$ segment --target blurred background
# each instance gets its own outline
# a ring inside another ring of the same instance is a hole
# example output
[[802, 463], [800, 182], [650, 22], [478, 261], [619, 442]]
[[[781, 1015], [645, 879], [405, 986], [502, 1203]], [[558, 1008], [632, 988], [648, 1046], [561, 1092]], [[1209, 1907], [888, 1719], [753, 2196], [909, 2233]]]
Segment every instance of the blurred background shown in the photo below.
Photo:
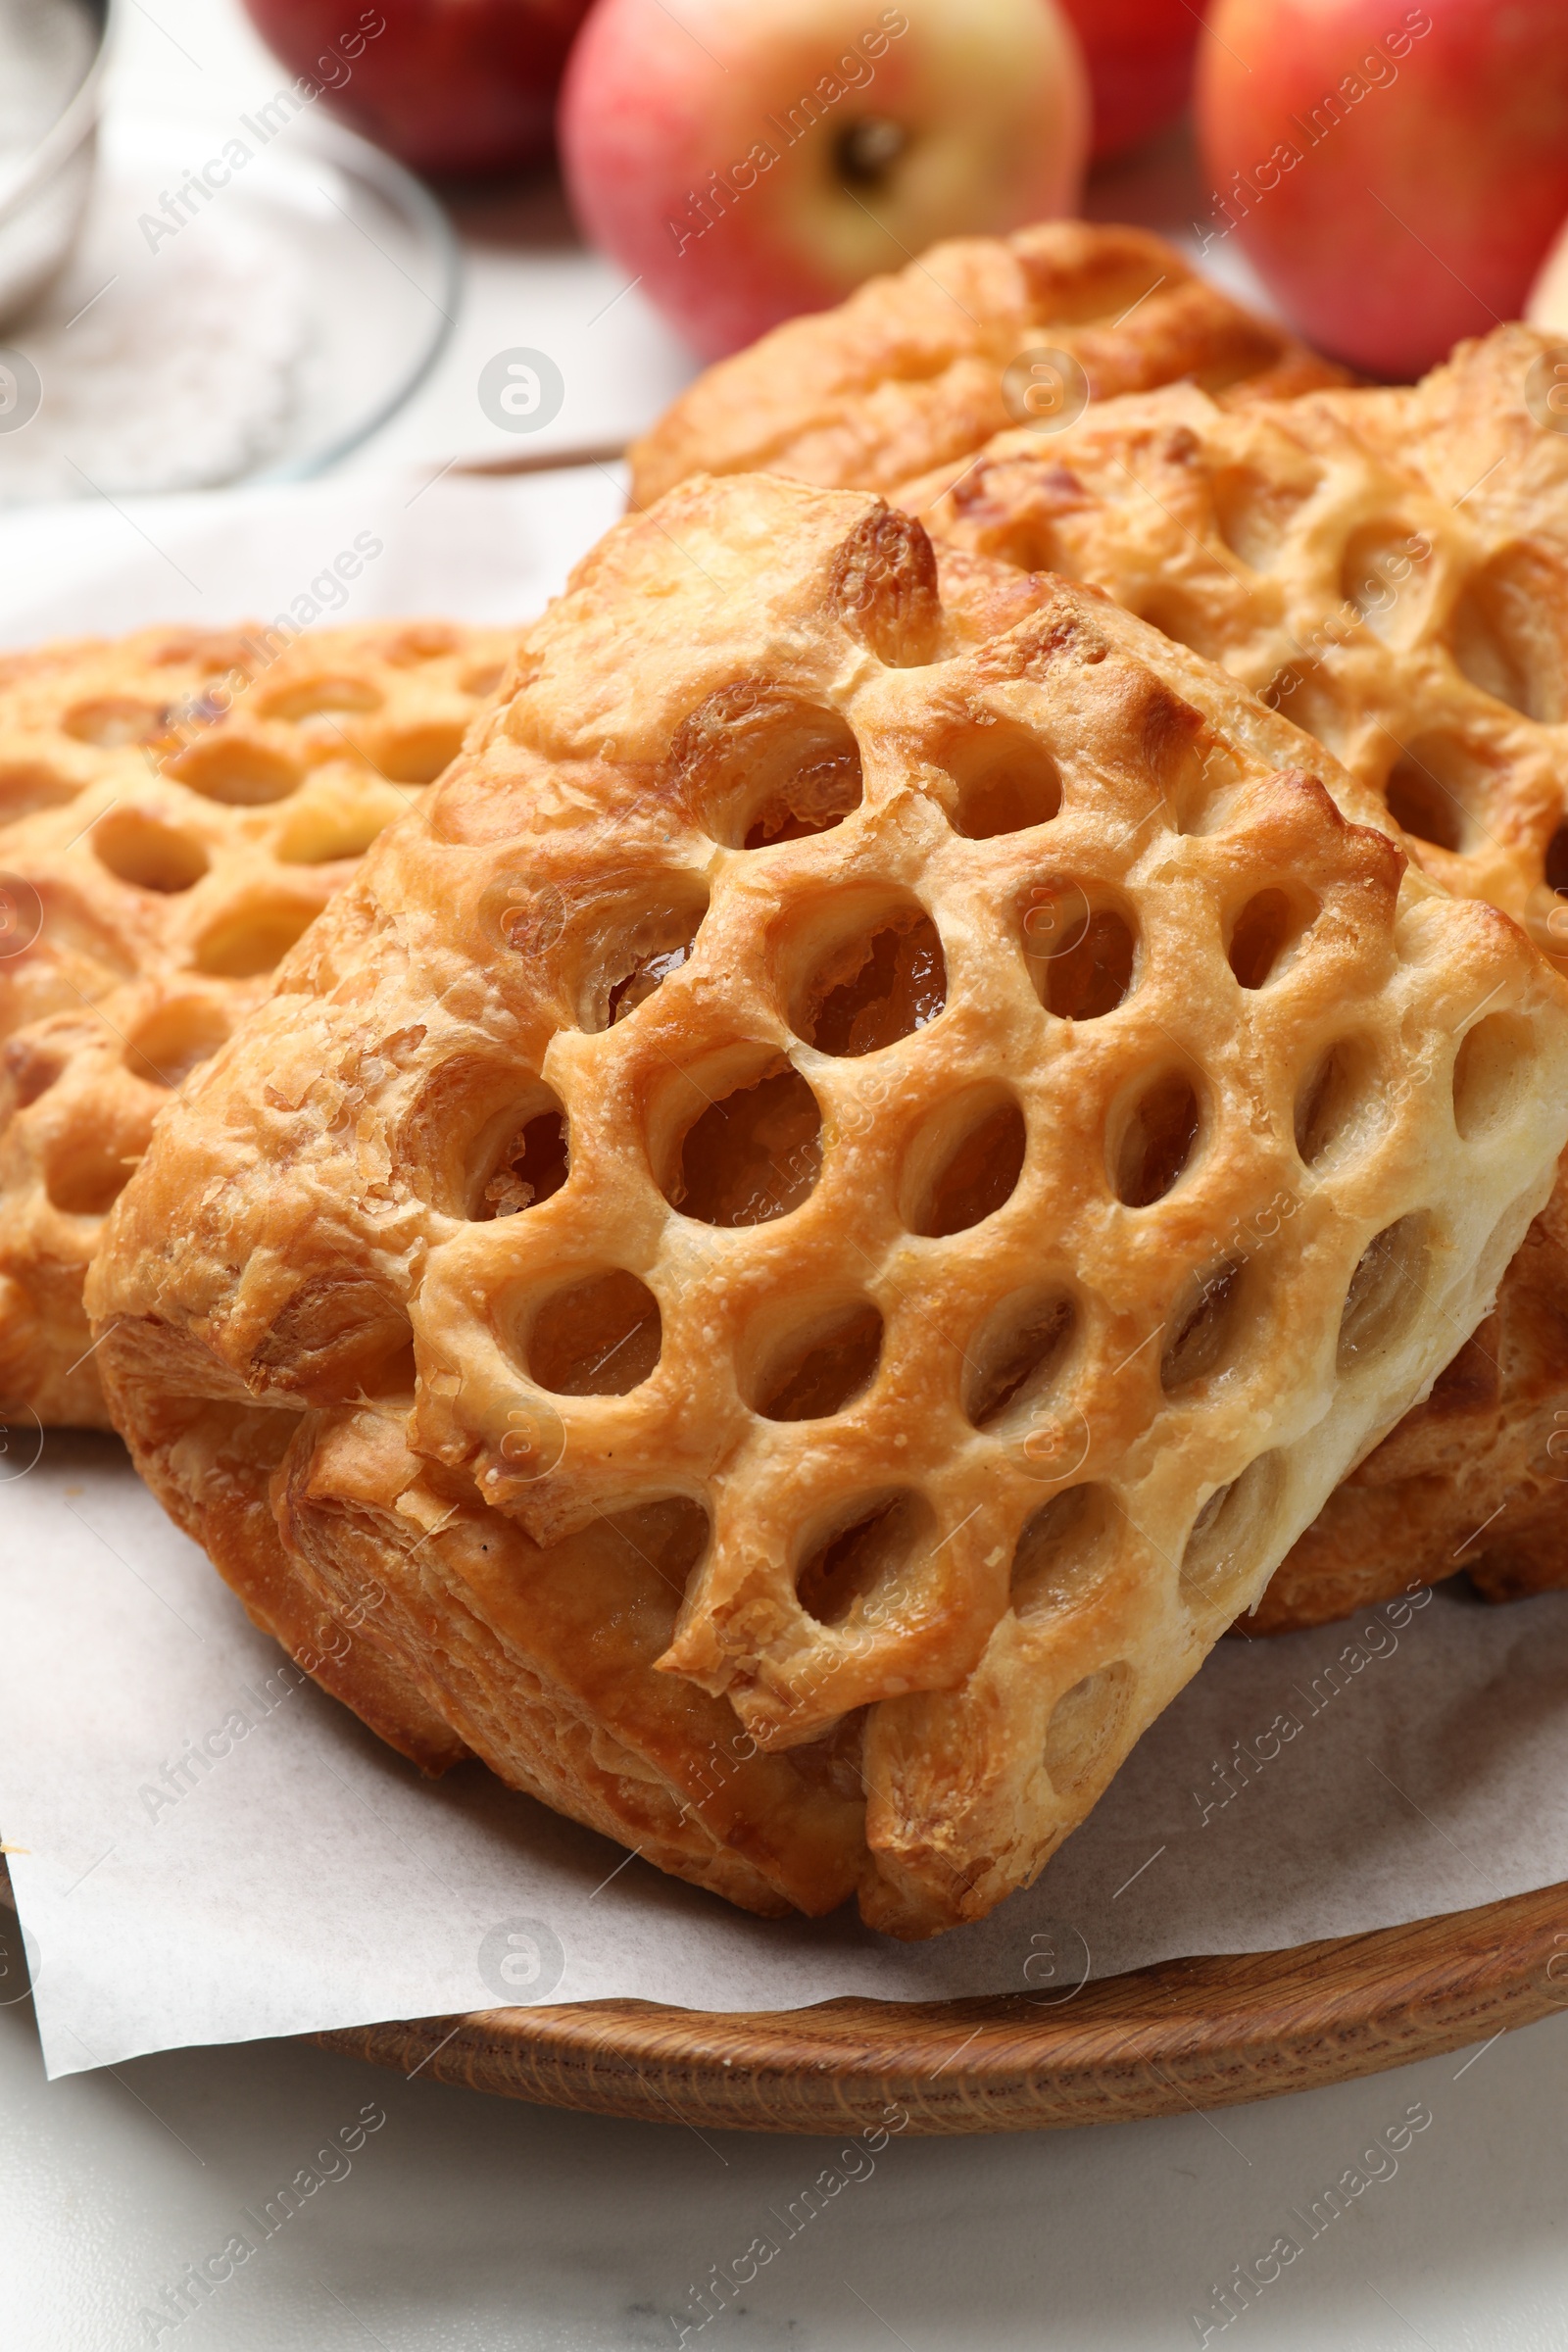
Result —
[[1388, 0], [921, 0], [902, 9], [854, 0], [0, 0], [0, 504], [304, 478], [337, 467], [606, 459], [651, 421], [698, 367], [952, 234], [998, 232], [1054, 214], [1135, 220], [1165, 232], [1220, 281], [1366, 374], [1407, 378], [1441, 359], [1455, 339], [1524, 311], [1557, 323], [1552, 250], [1568, 209], [1568, 13], [1558, 0], [1440, 0], [1409, 10]]

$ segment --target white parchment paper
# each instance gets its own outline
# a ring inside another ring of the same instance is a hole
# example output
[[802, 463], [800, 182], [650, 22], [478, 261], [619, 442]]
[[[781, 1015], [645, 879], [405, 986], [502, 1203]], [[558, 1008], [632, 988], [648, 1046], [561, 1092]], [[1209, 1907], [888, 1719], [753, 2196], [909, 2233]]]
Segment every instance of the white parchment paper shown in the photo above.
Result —
[[1494, 1610], [1452, 1585], [1305, 1636], [1221, 1645], [1037, 1885], [979, 1925], [913, 1947], [883, 1941], [852, 1920], [759, 1922], [676, 1882], [467, 1766], [430, 1785], [291, 1667], [140, 1486], [116, 1441], [55, 1432], [34, 1466], [0, 1487], [0, 1817], [22, 1919], [32, 1940], [37, 2015], [53, 2075], [147, 2050], [536, 2000], [636, 1995], [701, 2008], [781, 2008], [851, 1992], [902, 1999], [1006, 1990], [1068, 1994], [1084, 1979], [1174, 1954], [1266, 1948], [1402, 1921], [1568, 1878], [1568, 1594]]
[[[914, 1947], [882, 1941], [851, 1920], [758, 1922], [659, 1873], [467, 1766], [431, 1786], [291, 1667], [142, 1489], [114, 1440], [10, 1431], [0, 1461], [0, 1829], [34, 1965], [37, 2013], [52, 2075], [157, 2049], [545, 1999], [636, 1995], [697, 2007], [785, 2007], [851, 1992], [895, 1999], [1010, 1990], [1067, 1996], [1082, 1980], [1170, 1955], [1267, 1948], [1395, 1923], [1568, 1879], [1568, 1594], [1494, 1611], [1453, 1586], [1307, 1636], [1223, 1645], [1138, 1748], [1098, 1809], [1033, 1888], [977, 1926]], [[0, 644], [180, 617], [218, 623], [283, 611], [361, 530], [384, 543], [334, 619], [394, 611], [491, 619], [531, 614], [618, 508], [618, 484], [605, 472], [504, 483], [345, 481], [316, 489], [37, 513], [0, 533]]]

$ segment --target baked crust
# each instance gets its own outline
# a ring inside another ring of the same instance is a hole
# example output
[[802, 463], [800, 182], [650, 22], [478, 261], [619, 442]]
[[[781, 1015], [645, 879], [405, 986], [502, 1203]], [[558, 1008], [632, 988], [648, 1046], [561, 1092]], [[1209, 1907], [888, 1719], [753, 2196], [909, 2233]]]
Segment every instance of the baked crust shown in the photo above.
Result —
[[[1465, 347], [1417, 387], [1331, 392], [1229, 416], [1190, 386], [1106, 405], [1055, 437], [1017, 431], [999, 437], [952, 491], [939, 471], [899, 494], [937, 532], [971, 550], [1090, 580], [1205, 654], [1307, 727], [1382, 799], [1410, 855], [1452, 890], [1504, 906], [1560, 971], [1568, 971], [1568, 443], [1544, 404], [1551, 340], [1527, 326], [1509, 326]], [[1544, 1220], [1502, 1285], [1494, 1330], [1471, 1343], [1430, 1401], [1359, 1470], [1282, 1568], [1249, 1632], [1321, 1622], [1461, 1567], [1494, 1598], [1568, 1580], [1561, 1494], [1544, 1449], [1568, 1412], [1568, 1351], [1550, 1220]]]
[[[1104, 404], [1054, 437], [1020, 429], [997, 437], [952, 490], [940, 471], [902, 487], [897, 499], [940, 539], [1018, 565], [1089, 581], [1210, 660], [1316, 737], [1379, 799], [1413, 858], [1456, 894], [1487, 899], [1522, 923], [1544, 955], [1568, 971], [1568, 901], [1552, 884], [1568, 885], [1568, 524], [1519, 537], [1520, 499], [1506, 461], [1459, 507], [1396, 466], [1351, 427], [1359, 391], [1225, 413], [1194, 386], [1171, 386], [1141, 398]], [[1568, 518], [1568, 481], [1556, 507]]]
[[[1508, 920], [1409, 871], [1353, 780], [1276, 713], [1094, 592], [1040, 578], [1019, 591], [965, 555], [943, 582], [924, 533], [872, 499], [761, 477], [691, 483], [609, 534], [522, 646], [512, 688], [423, 808], [391, 828], [276, 977], [273, 995], [176, 1097], [113, 1216], [89, 1285], [108, 1395], [136, 1458], [256, 1611], [285, 1636], [304, 1595], [353, 1626], [330, 1685], [385, 1731], [395, 1684], [505, 1777], [750, 1908], [830, 1910], [855, 1886], [868, 1921], [909, 1936], [978, 1917], [1036, 1873], [1351, 1465], [1396, 1422], [1478, 1320], [1547, 1189], [1568, 1126], [1568, 1022], [1558, 986]], [[286, 1431], [233, 1476], [265, 1544], [211, 1510], [202, 1406]]]
[[1338, 416], [1398, 468], [1415, 474], [1449, 507], [1479, 521], [1496, 545], [1543, 536], [1560, 542], [1568, 533], [1568, 444], [1560, 403], [1563, 379], [1555, 368], [1563, 346], [1554, 335], [1522, 321], [1509, 321], [1463, 343], [1415, 385], [1354, 388], [1309, 387], [1308, 411]]
[[393, 621], [310, 633], [285, 644], [278, 632], [153, 629], [117, 641], [67, 642], [0, 660], [0, 904], [11, 910], [0, 967], [0, 1415], [34, 1415], [41, 1423], [107, 1427], [80, 1287], [105, 1212], [141, 1153], [170, 1090], [265, 992], [267, 971], [352, 872], [367, 844], [445, 767], [476, 709], [498, 686], [514, 640], [508, 632]]
[[1568, 1585], [1568, 1169], [1565, 1164], [1547, 1207], [1537, 1218], [1501, 1284], [1495, 1308], [1440, 1376], [1427, 1399], [1343, 1483], [1277, 1571], [1257, 1609], [1237, 1628], [1246, 1634], [1282, 1632], [1336, 1619], [1462, 1570], [1489, 1600], [1502, 1601]]
[[835, 309], [787, 321], [742, 353], [708, 369], [630, 451], [633, 504], [644, 507], [693, 472], [775, 471], [817, 484], [884, 492], [940, 463], [961, 463], [1011, 421], [1001, 379], [1009, 362], [1044, 348], [1077, 362], [1097, 399], [1188, 377], [1210, 391], [1264, 398], [1346, 381], [1344, 373], [1198, 276], [1175, 248], [1142, 229], [1054, 220], [1002, 237], [940, 243], [897, 274], [874, 278]]

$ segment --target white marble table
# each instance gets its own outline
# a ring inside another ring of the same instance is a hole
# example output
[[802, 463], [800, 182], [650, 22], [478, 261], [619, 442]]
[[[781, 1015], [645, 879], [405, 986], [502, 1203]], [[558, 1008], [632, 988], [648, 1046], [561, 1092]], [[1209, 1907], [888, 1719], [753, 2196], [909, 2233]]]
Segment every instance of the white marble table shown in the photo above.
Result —
[[[712, 2134], [538, 2110], [379, 2071], [300, 2043], [264, 2043], [165, 2055], [46, 2085], [25, 2002], [0, 2010], [0, 2339], [11, 2352], [113, 2352], [150, 2342], [211, 2352], [627, 2352], [699, 2343], [705, 2352], [1164, 2352], [1201, 2340], [1263, 2352], [1558, 2352], [1568, 2310], [1568, 2206], [1564, 2197], [1568, 2017], [1419, 2068], [1259, 2106], [1071, 2133], [948, 2141], [892, 2138], [879, 2156], [847, 2155], [838, 2140]], [[242, 2230], [258, 2250], [174, 2326], [163, 2298]], [[1213, 2297], [1240, 2266], [1268, 2273], [1267, 2250], [1285, 2233], [1303, 2247], [1226, 2328]], [[731, 2271], [762, 2230], [781, 2250], [703, 2327], [701, 2293], [715, 2265]], [[1310, 2238], [1311, 2207], [1354, 2166], [1367, 2185]], [[1365, 2153], [1413, 2107], [1432, 2118], [1397, 2157]], [[305, 2167], [322, 2183], [287, 2216], [275, 2193]], [[321, 2156], [328, 2141], [377, 2117], [385, 2117], [352, 2155]], [[805, 2192], [826, 2168], [844, 2184], [808, 2220]]]

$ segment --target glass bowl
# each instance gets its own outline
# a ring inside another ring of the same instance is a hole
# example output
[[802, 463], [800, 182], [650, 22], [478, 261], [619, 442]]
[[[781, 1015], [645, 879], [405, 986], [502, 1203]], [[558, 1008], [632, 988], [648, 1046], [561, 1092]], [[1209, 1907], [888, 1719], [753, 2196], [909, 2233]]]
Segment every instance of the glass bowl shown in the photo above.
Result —
[[[6, 327], [42, 294], [67, 261], [77, 236], [92, 184], [95, 147], [110, 19], [108, 0], [50, 0], [49, 17], [35, 20], [52, 24], [56, 55], [38, 63], [38, 102], [60, 108], [11, 168], [0, 162], [0, 327]], [[24, 78], [12, 59], [6, 88], [0, 90], [0, 138], [9, 116], [15, 131], [26, 137], [33, 120]]]
[[231, 120], [108, 115], [101, 127], [99, 176], [80, 242], [66, 271], [6, 338], [33, 387], [34, 414], [0, 421], [0, 504], [98, 492], [110, 497], [312, 477], [339, 462], [401, 410], [436, 362], [454, 325], [463, 270], [457, 241], [439, 205], [399, 163], [285, 91]]

